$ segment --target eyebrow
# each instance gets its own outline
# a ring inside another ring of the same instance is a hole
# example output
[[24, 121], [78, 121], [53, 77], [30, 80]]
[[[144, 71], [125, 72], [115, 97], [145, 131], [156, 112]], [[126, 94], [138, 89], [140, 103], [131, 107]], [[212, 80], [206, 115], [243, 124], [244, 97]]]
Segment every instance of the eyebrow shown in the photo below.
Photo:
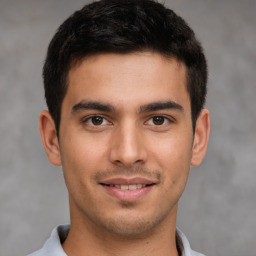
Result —
[[[72, 108], [72, 112], [75, 113], [84, 110], [96, 110], [106, 112], [115, 112], [115, 108], [112, 105], [99, 102], [95, 101], [87, 101], [83, 100], [73, 106]], [[166, 109], [170, 109], [179, 110], [183, 112], [184, 108], [179, 104], [173, 101], [163, 101], [165, 102], [159, 101], [161, 102], [155, 102], [144, 105], [139, 108], [139, 113], [144, 112], [156, 111]]]
[[156, 111], [160, 110], [169, 109], [179, 110], [183, 112], [184, 110], [184, 108], [179, 104], [173, 101], [166, 101], [164, 102], [155, 102], [141, 106], [139, 110], [139, 112], [143, 112]]
[[84, 100], [76, 104], [72, 107], [72, 111], [73, 113], [78, 112], [82, 110], [86, 110], [90, 109], [93, 110], [97, 110], [105, 112], [113, 112], [115, 111], [114, 107], [108, 104], [101, 103], [96, 101], [84, 101]]

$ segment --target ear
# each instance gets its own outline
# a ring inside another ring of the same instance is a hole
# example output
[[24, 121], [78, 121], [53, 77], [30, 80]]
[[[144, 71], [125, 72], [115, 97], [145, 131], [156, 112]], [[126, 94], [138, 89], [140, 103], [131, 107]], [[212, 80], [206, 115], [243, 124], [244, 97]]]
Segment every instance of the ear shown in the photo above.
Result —
[[48, 157], [49, 162], [55, 165], [59, 166], [61, 165], [61, 161], [59, 144], [57, 136], [57, 134], [54, 121], [51, 116], [49, 112], [45, 110], [41, 112], [39, 119], [39, 126], [41, 137], [45, 151]]
[[196, 122], [196, 124], [194, 138], [192, 152], [191, 166], [199, 166], [202, 161], [206, 153], [209, 138], [210, 130], [210, 124], [209, 111], [206, 109], [202, 109]]

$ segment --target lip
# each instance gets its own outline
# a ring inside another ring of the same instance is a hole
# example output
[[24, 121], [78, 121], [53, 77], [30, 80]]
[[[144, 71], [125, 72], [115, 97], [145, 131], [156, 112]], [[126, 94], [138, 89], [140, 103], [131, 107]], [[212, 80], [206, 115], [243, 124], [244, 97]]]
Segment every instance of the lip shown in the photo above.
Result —
[[[99, 183], [108, 194], [114, 197], [119, 200], [124, 201], [134, 201], [139, 199], [147, 195], [155, 186], [157, 182], [146, 178], [138, 177], [130, 178], [116, 177], [118, 178], [113, 178], [105, 180]], [[109, 185], [132, 185], [134, 184], [138, 184], [147, 185], [140, 188], [138, 188], [134, 190], [122, 190], [119, 188]]]
[[122, 184], [123, 185], [142, 184], [148, 185], [152, 184], [156, 184], [156, 181], [147, 179], [146, 178], [138, 177], [130, 178], [116, 177], [118, 178], [113, 178], [101, 181], [100, 183], [102, 184], [111, 185], [111, 184], [116, 185]]

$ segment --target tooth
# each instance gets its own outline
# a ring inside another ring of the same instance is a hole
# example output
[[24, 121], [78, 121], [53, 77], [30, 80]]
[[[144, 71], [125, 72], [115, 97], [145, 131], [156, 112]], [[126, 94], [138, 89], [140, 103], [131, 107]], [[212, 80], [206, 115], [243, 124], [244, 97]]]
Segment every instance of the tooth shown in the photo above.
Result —
[[138, 189], [143, 188], [147, 185], [144, 184], [140, 184], [124, 185], [117, 184], [113, 185], [115, 184], [110, 184], [111, 187], [115, 187], [122, 190], [134, 190]]
[[137, 185], [129, 185], [129, 190], [133, 190], [137, 189]]
[[121, 186], [121, 190], [128, 190], [129, 186], [127, 185], [119, 185]]

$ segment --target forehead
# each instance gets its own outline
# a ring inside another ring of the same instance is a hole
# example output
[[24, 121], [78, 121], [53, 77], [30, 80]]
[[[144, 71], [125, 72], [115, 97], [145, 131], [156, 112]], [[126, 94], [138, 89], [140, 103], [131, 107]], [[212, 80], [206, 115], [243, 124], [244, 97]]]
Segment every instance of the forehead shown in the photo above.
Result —
[[162, 100], [185, 101], [189, 101], [189, 97], [187, 89], [186, 68], [183, 63], [174, 58], [167, 58], [157, 53], [149, 52], [137, 52], [139, 53], [119, 54], [104, 54], [94, 55], [86, 58], [71, 68], [68, 77], [68, 88], [63, 103], [66, 101], [74, 104], [79, 101], [84, 100], [113, 101], [117, 104], [121, 102], [145, 104], [149, 101]]

